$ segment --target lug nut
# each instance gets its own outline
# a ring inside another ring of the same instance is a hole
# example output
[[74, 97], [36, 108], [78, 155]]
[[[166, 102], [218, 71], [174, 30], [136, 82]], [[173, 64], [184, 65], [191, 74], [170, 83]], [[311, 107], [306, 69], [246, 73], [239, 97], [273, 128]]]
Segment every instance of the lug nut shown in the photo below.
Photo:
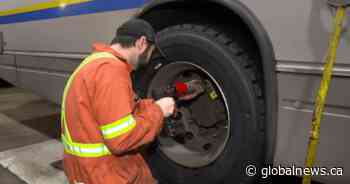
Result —
[[187, 140], [189, 140], [193, 139], [194, 136], [193, 135], [191, 132], [186, 132], [185, 136]]
[[207, 151], [213, 146], [209, 143], [208, 143], [204, 145], [203, 144], [203, 149]]

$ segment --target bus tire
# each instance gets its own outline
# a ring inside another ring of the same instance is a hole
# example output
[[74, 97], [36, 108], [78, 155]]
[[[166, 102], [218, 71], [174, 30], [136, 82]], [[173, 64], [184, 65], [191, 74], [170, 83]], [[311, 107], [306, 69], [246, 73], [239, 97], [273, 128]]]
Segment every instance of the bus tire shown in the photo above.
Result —
[[258, 173], [252, 177], [246, 174], [246, 166], [253, 165], [258, 169], [264, 165], [264, 145], [265, 141], [264, 136], [265, 131], [264, 127], [264, 103], [263, 84], [258, 62], [253, 59], [252, 54], [257, 51], [244, 49], [236, 39], [218, 27], [198, 24], [185, 24], [169, 27], [162, 30], [158, 35], [159, 44], [163, 51], [172, 61], [157, 58], [152, 61], [152, 67], [145, 72], [146, 76], [142, 79], [146, 86], [160, 67], [159, 64], [165, 67], [169, 62], [186, 61], [191, 62], [207, 70], [219, 83], [227, 99], [228, 106], [230, 110], [230, 135], [224, 150], [218, 158], [212, 163], [206, 166], [198, 168], [188, 168], [175, 163], [165, 156], [155, 142], [147, 154], [146, 159], [153, 174], [160, 184], [191, 184], [195, 183], [208, 184], [229, 184], [234, 183], [247, 184], [254, 183], [258, 177]]

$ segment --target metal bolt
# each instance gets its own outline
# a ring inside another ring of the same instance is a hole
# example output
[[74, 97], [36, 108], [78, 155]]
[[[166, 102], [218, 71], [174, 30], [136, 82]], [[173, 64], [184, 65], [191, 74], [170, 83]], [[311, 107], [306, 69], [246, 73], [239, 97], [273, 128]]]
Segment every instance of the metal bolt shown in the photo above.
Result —
[[203, 149], [207, 151], [211, 148], [212, 145], [210, 143], [206, 143], [208, 144], [203, 145]]
[[185, 136], [187, 140], [189, 140], [193, 139], [194, 136], [193, 135], [191, 132], [186, 132]]

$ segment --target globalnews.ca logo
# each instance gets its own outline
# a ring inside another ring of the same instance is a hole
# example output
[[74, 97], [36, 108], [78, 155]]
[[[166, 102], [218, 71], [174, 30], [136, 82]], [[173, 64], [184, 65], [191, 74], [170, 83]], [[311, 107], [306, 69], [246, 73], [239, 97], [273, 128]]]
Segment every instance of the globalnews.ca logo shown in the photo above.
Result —
[[285, 167], [280, 165], [276, 166], [272, 166], [264, 167], [259, 170], [258, 169], [255, 165], [251, 164], [246, 166], [245, 171], [248, 176], [254, 176], [260, 174], [263, 179], [265, 179], [269, 177], [270, 176], [282, 175], [289, 176], [305, 176], [303, 175], [312, 176], [342, 176], [343, 174], [343, 168], [341, 167], [334, 167], [330, 168], [324, 167], [310, 167], [312, 168], [304, 167], [300, 167], [293, 165], [289, 167]]

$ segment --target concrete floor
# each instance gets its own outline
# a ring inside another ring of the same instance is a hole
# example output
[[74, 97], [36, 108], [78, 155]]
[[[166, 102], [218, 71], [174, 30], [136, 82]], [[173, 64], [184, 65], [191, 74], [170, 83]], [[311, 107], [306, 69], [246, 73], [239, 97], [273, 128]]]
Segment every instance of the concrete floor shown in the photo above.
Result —
[[6, 184], [26, 184], [25, 182], [18, 177], [12, 173], [7, 169], [2, 166], [0, 166], [0, 173], [1, 183]]
[[[59, 167], [61, 165], [60, 161], [62, 154], [62, 146], [57, 139], [59, 136], [59, 114], [60, 110], [58, 106], [44, 100], [37, 96], [17, 88], [9, 87], [0, 87], [0, 184], [67, 184], [66, 179], [62, 171], [55, 168], [55, 165]], [[261, 183], [274, 183], [297, 184], [301, 183], [301, 178], [289, 177], [277, 176], [268, 181], [258, 182]]]
[[[21, 156], [15, 152], [20, 148], [22, 153], [26, 154], [23, 158], [33, 159], [34, 158], [29, 156], [27, 150], [31, 149], [27, 146], [31, 146], [42, 143], [58, 138], [59, 122], [59, 107], [44, 100], [37, 96], [16, 88], [8, 87], [0, 88], [0, 172], [1, 184], [24, 184], [29, 182], [23, 182], [23, 176], [16, 176], [16, 170], [18, 170], [19, 165]], [[34, 166], [31, 164], [26, 164], [29, 166]], [[26, 150], [23, 150], [26, 146]]]

